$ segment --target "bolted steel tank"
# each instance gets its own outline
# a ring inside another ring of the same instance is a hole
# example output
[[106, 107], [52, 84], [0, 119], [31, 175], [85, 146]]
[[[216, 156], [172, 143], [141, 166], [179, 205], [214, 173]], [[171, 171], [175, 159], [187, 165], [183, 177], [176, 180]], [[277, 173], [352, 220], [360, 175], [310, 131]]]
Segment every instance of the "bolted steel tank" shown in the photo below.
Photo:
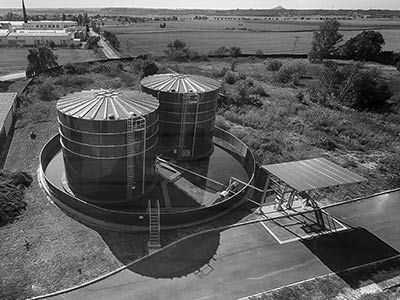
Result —
[[169, 158], [177, 160], [193, 160], [203, 158], [209, 156], [213, 150], [213, 143], [212, 139], [215, 126], [215, 122], [217, 103], [220, 86], [220, 82], [206, 77], [194, 75], [170, 74], [159, 74], [144, 78], [141, 82], [142, 91], [155, 97], [160, 101], [159, 118], [159, 141], [158, 148], [160, 153]]
[[158, 138], [158, 111], [159, 103], [157, 99], [150, 95], [136, 91], [128, 90], [88, 90], [67, 95], [57, 102], [59, 128], [65, 168], [65, 176], [68, 187], [75, 195], [91, 203], [98, 204], [132, 203], [153, 189], [157, 180], [155, 168], [156, 146]]

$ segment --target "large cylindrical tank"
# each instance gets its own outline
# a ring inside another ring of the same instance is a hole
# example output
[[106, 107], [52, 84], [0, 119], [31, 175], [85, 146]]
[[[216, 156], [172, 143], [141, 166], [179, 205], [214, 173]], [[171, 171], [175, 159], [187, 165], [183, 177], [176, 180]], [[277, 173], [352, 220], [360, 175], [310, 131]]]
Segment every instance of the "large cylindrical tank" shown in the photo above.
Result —
[[123, 91], [105, 90], [91, 90], [74, 93], [66, 96], [57, 102], [59, 128], [65, 168], [65, 175], [69, 188], [73, 193], [89, 202], [99, 204], [123, 203], [128, 202], [134, 204], [134, 200], [139, 198], [153, 189], [157, 180], [155, 168], [156, 148], [158, 137], [158, 111], [159, 103], [157, 99], [150, 95], [136, 91], [127, 90]]
[[158, 146], [159, 150], [164, 156], [178, 160], [193, 160], [209, 156], [213, 150], [213, 144], [212, 139], [215, 126], [215, 122], [217, 103], [220, 86], [220, 82], [203, 76], [174, 74], [159, 74], [144, 78], [141, 82], [142, 91], [157, 97], [160, 103], [159, 116], [159, 142]]

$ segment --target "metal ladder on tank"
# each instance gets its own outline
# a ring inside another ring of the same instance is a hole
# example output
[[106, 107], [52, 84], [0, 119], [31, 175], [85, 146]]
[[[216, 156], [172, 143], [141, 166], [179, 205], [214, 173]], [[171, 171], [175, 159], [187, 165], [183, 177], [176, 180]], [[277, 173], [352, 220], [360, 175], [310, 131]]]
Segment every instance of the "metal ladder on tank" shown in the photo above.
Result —
[[149, 225], [149, 241], [148, 243], [149, 253], [152, 249], [156, 249], [161, 248], [160, 239], [160, 206], [158, 198], [157, 200], [155, 209], [151, 207], [151, 202], [149, 199], [148, 203]]
[[183, 157], [182, 152], [184, 145], [185, 138], [187, 135], [186, 131], [187, 129], [187, 120], [186, 122], [188, 112], [190, 105], [194, 104], [196, 105], [195, 114], [195, 118], [193, 134], [191, 152], [189, 156], [194, 157], [194, 152], [196, 135], [198, 120], [199, 102], [199, 95], [196, 93], [192, 93], [190, 92], [183, 95], [182, 107], [181, 116], [181, 122], [178, 147], [179, 151], [178, 153], [180, 157]]
[[133, 113], [130, 113], [130, 116], [127, 120], [127, 199], [128, 201], [132, 200], [132, 195], [135, 188], [135, 180], [134, 176], [135, 170], [135, 160], [134, 162], [135, 149], [134, 145], [135, 139], [135, 133], [140, 132], [142, 133], [143, 147], [142, 157], [143, 161], [142, 166], [142, 193], [144, 193], [145, 185], [145, 163], [146, 141], [146, 119], [140, 116], [136, 118]]

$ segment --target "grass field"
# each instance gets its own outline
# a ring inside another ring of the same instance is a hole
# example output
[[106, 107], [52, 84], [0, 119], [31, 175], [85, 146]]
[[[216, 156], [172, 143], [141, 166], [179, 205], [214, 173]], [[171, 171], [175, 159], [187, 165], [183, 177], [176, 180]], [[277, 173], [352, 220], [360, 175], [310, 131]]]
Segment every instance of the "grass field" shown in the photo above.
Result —
[[[24, 71], [28, 63], [27, 58], [29, 47], [25, 48], [0, 48], [0, 74], [3, 75], [20, 71]], [[94, 60], [100, 58], [93, 50], [75, 49], [63, 49], [61, 48], [53, 50], [56, 55], [58, 55], [58, 64], [64, 64], [70, 62], [79, 62], [83, 61]]]
[[[151, 22], [128, 25], [109, 25], [102, 28], [115, 33], [120, 41], [122, 50], [125, 54], [136, 55], [147, 53], [155, 55], [163, 55], [167, 42], [177, 39], [185, 42], [188, 47], [201, 53], [212, 51], [222, 46], [228, 47], [237, 46], [241, 48], [243, 53], [254, 53], [259, 50], [266, 54], [275, 53], [308, 53], [310, 49], [313, 35], [313, 30], [317, 29], [320, 23], [316, 22], [264, 22], [199, 20], [167, 22], [167, 28], [159, 29], [160, 22]], [[386, 42], [382, 50], [400, 51], [400, 41], [398, 34], [399, 22], [384, 22], [378, 23], [374, 21], [345, 21], [342, 28], [345, 41], [354, 36], [364, 29], [379, 29]]]

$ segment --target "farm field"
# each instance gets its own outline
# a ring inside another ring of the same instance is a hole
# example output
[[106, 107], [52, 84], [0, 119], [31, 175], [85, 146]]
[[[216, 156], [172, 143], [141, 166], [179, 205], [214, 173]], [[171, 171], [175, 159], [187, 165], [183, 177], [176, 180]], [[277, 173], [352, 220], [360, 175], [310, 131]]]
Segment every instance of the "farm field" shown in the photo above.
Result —
[[[28, 63], [27, 58], [29, 47], [24, 48], [0, 48], [0, 74], [3, 75], [16, 72], [25, 70]], [[64, 64], [70, 62], [77, 62], [94, 60], [99, 58], [98, 54], [96, 54], [93, 50], [75, 49], [56, 49], [52, 51], [58, 56], [58, 64]]]
[[[201, 53], [206, 53], [217, 49], [222, 46], [228, 47], [235, 46], [240, 47], [243, 53], [254, 53], [259, 50], [266, 54], [279, 53], [308, 53], [311, 47], [311, 43], [313, 34], [311, 31], [305, 32], [258, 32], [235, 30], [226, 30], [222, 31], [196, 31], [198, 32], [183, 31], [178, 33], [173, 31], [157, 32], [138, 32], [130, 34], [116, 34], [121, 44], [122, 52], [126, 54], [135, 55], [150, 53], [154, 55], [163, 55], [168, 41], [172, 41], [178, 39], [185, 42], [188, 47]], [[400, 51], [400, 40], [398, 37], [398, 30], [390, 29], [380, 30], [386, 42], [382, 50], [395, 51]], [[360, 31], [343, 31], [344, 41], [360, 33]], [[294, 48], [296, 37], [297, 41], [296, 47]]]
[[[255, 53], [258, 49], [266, 54], [275, 53], [309, 53], [313, 30], [318, 28], [320, 23], [315, 21], [289, 21], [285, 22], [224, 20], [220, 21], [212, 20], [189, 20], [185, 21], [166, 22], [167, 27], [161, 30], [159, 26], [162, 22], [150, 22], [127, 25], [107, 24], [102, 29], [115, 33], [120, 41], [123, 53], [133, 55], [148, 53], [155, 55], [163, 55], [166, 43], [178, 39], [184, 41], [188, 47], [201, 53], [212, 51], [222, 46], [228, 47], [237, 46], [241, 48], [243, 53]], [[341, 29], [345, 40], [349, 39], [364, 30], [380, 30], [386, 42], [382, 50], [395, 51], [400, 51], [400, 40], [397, 33], [400, 28], [400, 22], [394, 21], [358, 20], [342, 21]], [[294, 46], [297, 38], [296, 48]]]

